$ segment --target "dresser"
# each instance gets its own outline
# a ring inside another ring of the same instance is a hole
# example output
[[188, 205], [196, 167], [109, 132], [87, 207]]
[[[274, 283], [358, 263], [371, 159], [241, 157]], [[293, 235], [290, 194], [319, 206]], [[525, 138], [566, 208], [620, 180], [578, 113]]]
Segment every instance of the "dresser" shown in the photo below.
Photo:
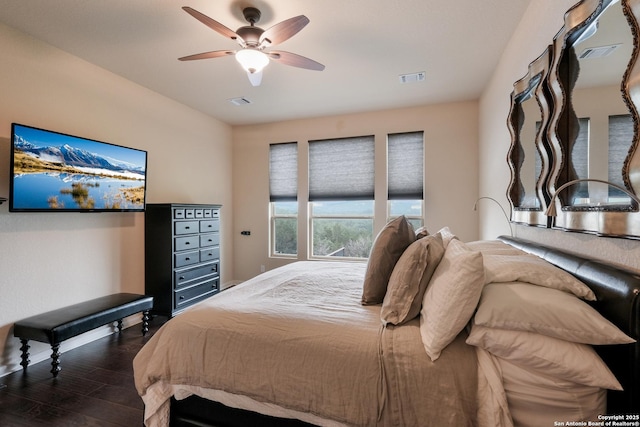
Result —
[[220, 289], [220, 205], [190, 204], [147, 204], [145, 212], [145, 293], [154, 297], [154, 307], [151, 313], [171, 317], [192, 305], [217, 293]]

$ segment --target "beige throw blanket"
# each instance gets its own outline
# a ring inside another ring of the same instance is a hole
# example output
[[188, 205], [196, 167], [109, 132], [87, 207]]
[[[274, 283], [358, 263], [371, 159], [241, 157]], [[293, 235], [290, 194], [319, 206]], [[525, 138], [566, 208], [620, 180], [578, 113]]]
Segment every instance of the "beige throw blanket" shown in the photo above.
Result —
[[179, 397], [202, 390], [219, 391], [227, 394], [245, 396], [253, 400], [300, 413], [310, 414], [315, 422], [328, 425], [336, 422], [354, 426], [468, 426], [476, 423], [477, 362], [474, 349], [464, 343], [465, 336], [458, 337], [435, 363], [431, 362], [422, 345], [417, 318], [403, 326], [383, 328], [380, 318], [380, 306], [362, 306], [360, 302], [365, 263], [325, 262], [298, 262], [265, 273], [207, 300], [168, 322], [148, 342], [134, 360], [135, 384], [145, 403], [145, 425], [150, 426], [167, 426], [169, 398], [173, 395]]

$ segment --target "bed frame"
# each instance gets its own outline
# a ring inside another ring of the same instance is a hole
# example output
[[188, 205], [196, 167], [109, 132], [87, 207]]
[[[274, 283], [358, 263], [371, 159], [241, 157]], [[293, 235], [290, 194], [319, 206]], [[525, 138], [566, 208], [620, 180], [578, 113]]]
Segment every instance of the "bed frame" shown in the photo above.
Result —
[[[498, 239], [517, 248], [536, 255], [571, 273], [588, 285], [595, 293], [598, 300], [591, 305], [628, 335], [640, 341], [640, 274], [600, 261], [584, 258], [580, 256], [525, 240], [501, 235]], [[241, 427], [249, 425], [274, 426], [310, 426], [302, 421], [274, 418], [252, 412], [229, 408], [216, 402], [211, 402], [196, 396], [179, 401], [171, 400], [171, 426], [188, 427], [218, 426], [223, 427]], [[640, 414], [640, 343], [633, 344], [609, 346], [596, 346], [596, 350], [607, 364], [623, 386], [624, 391], [608, 391], [608, 414]]]

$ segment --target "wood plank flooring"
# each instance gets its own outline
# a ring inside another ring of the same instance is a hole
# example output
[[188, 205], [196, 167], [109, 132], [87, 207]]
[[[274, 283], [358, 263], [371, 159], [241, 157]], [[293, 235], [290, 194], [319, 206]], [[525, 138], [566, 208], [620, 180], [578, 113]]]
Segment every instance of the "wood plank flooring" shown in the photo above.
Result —
[[146, 337], [142, 337], [140, 324], [131, 327], [67, 352], [63, 353], [60, 358], [62, 370], [55, 379], [50, 375], [50, 359], [29, 366], [25, 375], [22, 371], [0, 378], [0, 426], [4, 427], [59, 426], [63, 427], [80, 426], [86, 427], [103, 426], [123, 426], [130, 427], [143, 425], [143, 404], [134, 387], [132, 361], [139, 350], [167, 318], [155, 317], [150, 324], [150, 330]]

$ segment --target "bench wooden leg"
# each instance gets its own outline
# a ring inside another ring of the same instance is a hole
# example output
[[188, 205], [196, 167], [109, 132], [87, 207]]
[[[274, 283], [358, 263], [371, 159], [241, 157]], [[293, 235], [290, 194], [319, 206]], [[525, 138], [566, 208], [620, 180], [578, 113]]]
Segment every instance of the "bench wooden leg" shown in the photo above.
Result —
[[149, 330], [149, 323], [150, 319], [149, 310], [145, 310], [142, 314], [142, 334], [144, 337]]
[[30, 355], [28, 351], [30, 347], [28, 344], [29, 339], [20, 339], [21, 345], [20, 349], [21, 351], [21, 361], [20, 365], [23, 367], [23, 371], [26, 371], [27, 367], [28, 366], [30, 362], [29, 357]]
[[123, 319], [118, 319], [117, 322], [117, 329], [119, 333], [121, 333], [123, 328]]
[[52, 373], [54, 378], [57, 377], [58, 373], [61, 371], [59, 358], [60, 358], [59, 348], [60, 344], [56, 344], [51, 346], [52, 350], [51, 359], [52, 357], [52, 363], [51, 361], [52, 368], [50, 372]]

